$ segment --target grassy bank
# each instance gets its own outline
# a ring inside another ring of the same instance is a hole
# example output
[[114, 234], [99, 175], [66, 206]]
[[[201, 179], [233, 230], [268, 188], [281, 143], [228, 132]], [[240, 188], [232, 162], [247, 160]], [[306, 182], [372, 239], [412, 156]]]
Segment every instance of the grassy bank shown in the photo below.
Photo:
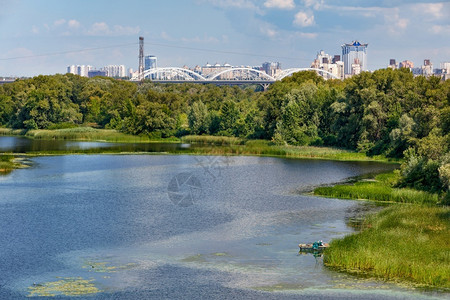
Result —
[[8, 174], [14, 170], [15, 169], [29, 167], [27, 166], [29, 165], [25, 164], [25, 160], [21, 158], [17, 158], [13, 155], [6, 155], [2, 154], [1, 156], [0, 154], [0, 175], [3, 175]]
[[368, 275], [387, 280], [398, 281], [405, 281], [422, 286], [450, 289], [450, 207], [431, 207], [415, 205], [394, 205], [368, 218], [362, 232], [348, 236], [342, 239], [332, 241], [325, 255], [325, 265], [346, 272]]
[[6, 174], [11, 172], [15, 167], [15, 165], [13, 161], [14, 157], [15, 156], [9, 155], [0, 155], [0, 174]]
[[245, 155], [268, 156], [292, 158], [322, 159], [348, 161], [367, 161], [390, 162], [398, 162], [395, 160], [390, 160], [383, 156], [377, 156], [369, 157], [362, 153], [341, 149], [329, 147], [299, 146], [281, 145], [275, 145], [269, 141], [265, 140], [247, 140], [231, 137], [201, 136], [187, 136], [182, 138], [182, 142], [186, 143], [190, 143], [194, 146], [185, 151], [196, 154], [230, 155]]
[[[321, 159], [347, 161], [363, 161], [398, 162], [382, 156], [377, 156], [369, 157], [362, 153], [341, 149], [327, 147], [276, 145], [266, 140], [249, 140], [235, 137], [217, 136], [185, 136], [180, 139], [175, 137], [163, 139], [158, 139], [142, 136], [126, 135], [115, 130], [101, 129], [97, 129], [89, 127], [78, 127], [74, 128], [47, 130], [15, 130], [4, 128], [0, 128], [0, 135], [10, 135], [23, 136], [34, 139], [45, 140], [97, 141], [123, 143], [153, 143], [157, 142], [172, 143], [189, 143], [192, 147], [180, 149], [171, 150], [171, 153], [177, 154], [181, 153], [188, 154], [217, 155], [249, 155], [294, 158]], [[88, 149], [90, 150], [71, 151], [37, 151], [32, 155], [57, 154], [98, 153], [110, 153], [114, 151], [108, 150]]]
[[160, 138], [152, 138], [144, 136], [138, 136], [126, 134], [110, 129], [97, 129], [90, 127], [75, 127], [77, 128], [72, 128], [48, 130], [16, 130], [5, 128], [0, 128], [0, 135], [11, 135], [24, 136], [29, 138], [45, 140], [63, 140], [86, 141], [100, 141], [109, 142], [132, 143], [166, 142], [180, 142], [179, 138], [168, 138], [164, 139]]
[[330, 187], [319, 187], [314, 190], [314, 194], [316, 195], [339, 198], [352, 199], [361, 199], [378, 201], [389, 202], [424, 204], [431, 205], [439, 203], [439, 198], [438, 194], [429, 193], [408, 188], [395, 188], [394, 186], [399, 178], [398, 174], [394, 172], [380, 174], [371, 179], [364, 179], [353, 184], [347, 184], [337, 185]]

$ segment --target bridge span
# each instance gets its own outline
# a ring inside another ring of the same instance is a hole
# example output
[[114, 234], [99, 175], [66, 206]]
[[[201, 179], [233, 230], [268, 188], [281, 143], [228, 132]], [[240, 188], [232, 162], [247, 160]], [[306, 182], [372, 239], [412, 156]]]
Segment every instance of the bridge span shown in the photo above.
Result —
[[338, 79], [335, 75], [324, 70], [311, 68], [294, 68], [283, 70], [275, 76], [271, 76], [262, 71], [254, 69], [242, 67], [231, 67], [226, 69], [222, 69], [217, 72], [211, 73], [204, 76], [191, 70], [177, 67], [165, 67], [163, 68], [157, 68], [146, 70], [142, 76], [137, 75], [130, 79], [133, 81], [139, 81], [145, 79], [149, 79], [154, 82], [163, 83], [194, 83], [205, 84], [228, 85], [234, 85], [257, 84], [261, 85], [265, 89], [271, 84], [297, 72], [310, 70], [315, 71], [326, 79]]

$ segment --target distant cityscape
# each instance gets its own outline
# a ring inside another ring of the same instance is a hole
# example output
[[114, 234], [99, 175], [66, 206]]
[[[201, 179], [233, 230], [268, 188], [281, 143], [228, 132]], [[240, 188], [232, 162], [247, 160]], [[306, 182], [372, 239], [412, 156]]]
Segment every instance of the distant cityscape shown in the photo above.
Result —
[[[316, 58], [311, 61], [310, 68], [325, 71], [332, 75], [333, 78], [344, 79], [368, 70], [368, 63], [367, 52], [368, 44], [357, 41], [352, 42], [341, 45], [341, 54], [330, 55], [321, 50], [316, 54]], [[85, 77], [91, 77], [102, 76], [126, 79], [132, 78], [137, 76], [140, 70], [127, 69], [125, 65], [108, 65], [101, 68], [96, 68], [90, 65], [71, 65], [67, 67], [66, 73], [74, 74]], [[424, 59], [423, 65], [415, 67], [414, 63], [408, 59], [397, 63], [396, 59], [391, 58], [386, 66], [392, 69], [406, 68], [410, 70], [414, 76], [439, 76], [444, 80], [450, 79], [450, 62], [441, 62], [438, 68], [434, 68], [433, 64], [430, 59]], [[221, 64], [217, 63], [211, 64], [207, 62], [204, 66], [195, 65], [192, 69], [185, 65], [180, 67], [204, 76], [211, 74], [215, 74], [221, 71], [236, 68], [248, 68], [264, 72], [273, 77], [282, 72], [281, 62], [265, 62], [258, 66], [233, 66], [227, 63]], [[158, 58], [154, 55], [145, 55], [144, 71], [158, 68]], [[9, 78], [0, 78], [0, 82], [7, 80]]]

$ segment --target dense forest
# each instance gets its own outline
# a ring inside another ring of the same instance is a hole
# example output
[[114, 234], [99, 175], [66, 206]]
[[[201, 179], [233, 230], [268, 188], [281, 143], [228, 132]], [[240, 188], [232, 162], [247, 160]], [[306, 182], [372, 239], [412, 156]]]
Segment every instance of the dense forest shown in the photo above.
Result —
[[373, 155], [382, 154], [389, 157], [406, 158], [401, 171], [403, 175], [401, 185], [434, 192], [448, 192], [450, 180], [450, 81], [442, 81], [436, 77], [414, 77], [410, 71], [405, 69], [395, 70], [385, 69], [372, 72], [365, 72], [343, 81], [323, 79], [314, 72], [300, 72], [272, 85], [267, 92], [255, 91], [255, 87], [242, 88], [222, 86], [190, 84], [173, 85], [155, 84], [148, 81], [139, 84], [107, 78], [98, 77], [89, 79], [70, 74], [49, 76], [41, 76], [0, 86], [0, 125], [11, 128], [30, 129], [54, 129], [78, 126], [87, 126], [116, 129], [125, 133], [161, 138], [191, 134], [233, 136], [251, 139], [266, 139], [278, 144], [328, 146], [345, 148]]

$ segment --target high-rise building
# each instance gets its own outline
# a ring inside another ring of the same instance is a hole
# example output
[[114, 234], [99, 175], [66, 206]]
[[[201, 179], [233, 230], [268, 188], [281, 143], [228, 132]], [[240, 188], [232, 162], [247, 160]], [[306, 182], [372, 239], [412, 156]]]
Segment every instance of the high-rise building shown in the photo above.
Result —
[[108, 65], [110, 66], [106, 66], [102, 69], [106, 72], [106, 76], [111, 77], [115, 77], [119, 78], [126, 77], [126, 69], [124, 65]]
[[82, 76], [84, 77], [88, 77], [88, 73], [92, 68], [92, 66], [88, 65], [72, 65], [67, 67], [67, 73], [69, 73]]
[[67, 73], [73, 74], [77, 74], [77, 66], [73, 65], [69, 66], [67, 68]]
[[[340, 56], [336, 54], [333, 58], [331, 55], [327, 54], [322, 50], [317, 53], [316, 58], [311, 64], [310, 66], [311, 68], [323, 70], [328, 72], [335, 76], [337, 78], [343, 79], [344, 78], [343, 67], [343, 63], [344, 62], [340, 61]], [[329, 76], [324, 74], [322, 75], [326, 78], [329, 78]]]
[[397, 69], [397, 67], [396, 60], [394, 59], [390, 59], [389, 62], [388, 68], [395, 69], [393, 70]]
[[433, 75], [433, 64], [432, 64], [430, 59], [425, 59], [424, 61], [424, 65], [421, 67], [422, 75], [427, 76], [427, 77]]
[[98, 76], [107, 76], [106, 71], [102, 70], [89, 70], [88, 75], [89, 78], [92, 78]]
[[400, 62], [399, 67], [402, 68], [406, 68], [410, 69], [414, 68], [414, 64], [413, 62], [408, 60], [403, 60], [405, 61]]
[[449, 74], [450, 74], [450, 62], [445, 62], [441, 63], [441, 69], [442, 69], [444, 73]]
[[157, 57], [153, 55], [147, 55], [149, 56], [145, 56], [145, 70], [153, 69], [157, 68]]
[[334, 55], [333, 59], [332, 60], [333, 65], [334, 64], [341, 60], [341, 59], [340, 55]]
[[368, 44], [362, 44], [358, 41], [354, 41], [351, 43], [342, 45], [342, 57], [344, 64], [344, 71], [345, 75], [353, 75], [357, 74], [361, 71], [367, 71], [367, 48]]
[[281, 64], [278, 62], [266, 62], [262, 64], [262, 71], [263, 69], [265, 73], [271, 76], [275, 76], [281, 69]]

